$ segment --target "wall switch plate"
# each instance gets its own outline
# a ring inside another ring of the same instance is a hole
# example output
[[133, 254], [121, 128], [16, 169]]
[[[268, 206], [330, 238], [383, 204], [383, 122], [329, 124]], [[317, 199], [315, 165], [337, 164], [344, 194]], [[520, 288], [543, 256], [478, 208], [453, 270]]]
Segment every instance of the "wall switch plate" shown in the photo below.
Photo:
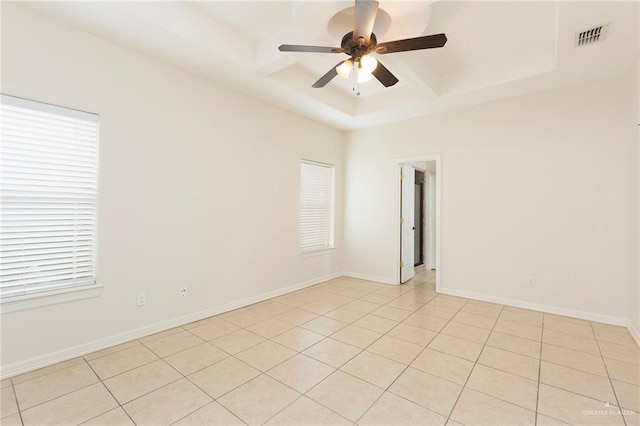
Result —
[[529, 286], [535, 286], [535, 280], [533, 276], [529, 276], [527, 284]]
[[179, 289], [179, 293], [180, 297], [185, 297], [187, 292], [186, 286], [180, 286]]
[[144, 293], [139, 293], [137, 296], [137, 306], [140, 307], [145, 305], [146, 303], [146, 294]]

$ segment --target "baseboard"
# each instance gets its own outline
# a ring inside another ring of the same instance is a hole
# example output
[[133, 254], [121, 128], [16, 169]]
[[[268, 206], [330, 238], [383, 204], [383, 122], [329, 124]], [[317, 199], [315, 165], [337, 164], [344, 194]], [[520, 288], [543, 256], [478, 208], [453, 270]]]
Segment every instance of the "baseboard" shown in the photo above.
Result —
[[608, 324], [620, 326], [628, 326], [628, 322], [625, 318], [608, 316], [581, 311], [557, 307], [548, 305], [544, 305], [511, 299], [492, 296], [448, 288], [440, 288], [439, 293], [455, 296], [463, 297], [472, 299], [522, 308], [531, 310], [559, 315]]
[[344, 275], [340, 272], [323, 276], [259, 295], [194, 313], [136, 329], [104, 338], [63, 350], [36, 357], [23, 361], [3, 366], [0, 370], [0, 380], [61, 362], [142, 337], [196, 321], [283, 295], [287, 293], [305, 288]]
[[343, 274], [344, 276], [354, 278], [381, 283], [394, 285], [398, 285], [398, 283], [391, 279], [391, 280], [387, 278], [368, 275], [355, 272], [344, 272]]
[[640, 333], [631, 323], [627, 323], [627, 328], [633, 338], [638, 346], [640, 347]]

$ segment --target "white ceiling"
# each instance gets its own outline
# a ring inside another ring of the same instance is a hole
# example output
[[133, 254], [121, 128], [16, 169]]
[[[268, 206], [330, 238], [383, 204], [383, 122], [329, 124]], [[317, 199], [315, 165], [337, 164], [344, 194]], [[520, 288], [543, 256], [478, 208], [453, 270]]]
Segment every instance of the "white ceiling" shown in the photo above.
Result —
[[[350, 81], [337, 78], [321, 89], [312, 89], [311, 84], [347, 56], [339, 54], [283, 53], [276, 49], [281, 44], [302, 44], [339, 46], [341, 37], [352, 27], [352, 1], [289, 1], [96, 2], [26, 2], [22, 5], [86, 31], [111, 40], [305, 116], [342, 129], [352, 129], [399, 120], [447, 109], [595, 80], [628, 72], [639, 55], [640, 2], [632, 1], [621, 2], [565, 1], [406, 1], [380, 0], [380, 11], [374, 30], [379, 42], [443, 32], [448, 36], [445, 48], [377, 56], [401, 81], [388, 89], [374, 80], [360, 86], [361, 96], [355, 96]], [[609, 24], [606, 39], [594, 45], [575, 48], [575, 33], [601, 24]]]

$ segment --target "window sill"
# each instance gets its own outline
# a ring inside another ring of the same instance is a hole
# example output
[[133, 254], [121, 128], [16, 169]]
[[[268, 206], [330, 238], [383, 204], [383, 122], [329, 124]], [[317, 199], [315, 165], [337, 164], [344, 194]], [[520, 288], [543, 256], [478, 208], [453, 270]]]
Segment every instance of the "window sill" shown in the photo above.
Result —
[[1, 314], [36, 308], [50, 305], [85, 299], [96, 297], [100, 295], [103, 285], [93, 284], [95, 285], [64, 289], [28, 295], [14, 297], [4, 301], [0, 302], [0, 312]]
[[316, 248], [303, 251], [300, 252], [300, 255], [302, 258], [326, 255], [330, 254], [332, 251], [336, 249], [336, 246], [328, 246], [326, 247]]

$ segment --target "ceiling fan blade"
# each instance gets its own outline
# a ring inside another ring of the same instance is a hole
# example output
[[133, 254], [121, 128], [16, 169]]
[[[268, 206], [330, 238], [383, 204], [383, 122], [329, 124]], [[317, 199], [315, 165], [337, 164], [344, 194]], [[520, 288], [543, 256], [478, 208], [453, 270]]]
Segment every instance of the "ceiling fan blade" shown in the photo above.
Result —
[[299, 52], [322, 53], [342, 53], [345, 51], [339, 47], [313, 46], [305, 45], [289, 45], [283, 44], [278, 47], [279, 51], [294, 52]]
[[346, 61], [342, 61], [332, 68], [324, 75], [311, 86], [314, 88], [322, 88], [338, 75], [336, 68]]
[[432, 35], [419, 37], [380, 43], [376, 46], [376, 53], [383, 54], [417, 50], [443, 47], [448, 42], [445, 33]]
[[364, 37], [365, 44], [369, 42], [378, 10], [379, 2], [370, 0], [355, 0], [353, 40], [357, 41], [359, 37]]
[[377, 66], [372, 73], [374, 77], [380, 81], [385, 87], [389, 87], [395, 85], [399, 80], [381, 63], [379, 61]]

